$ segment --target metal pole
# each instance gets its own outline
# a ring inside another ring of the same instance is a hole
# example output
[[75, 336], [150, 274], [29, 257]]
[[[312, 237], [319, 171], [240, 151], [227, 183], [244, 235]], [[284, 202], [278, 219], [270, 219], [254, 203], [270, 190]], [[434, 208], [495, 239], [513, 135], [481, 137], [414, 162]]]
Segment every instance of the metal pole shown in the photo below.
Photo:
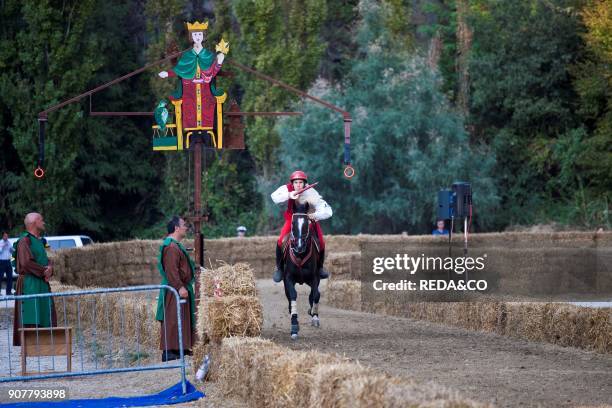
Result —
[[[464, 258], [467, 257], [468, 251], [468, 220], [467, 216], [465, 217], [464, 218], [464, 248], [463, 252]], [[468, 279], [468, 272], [466, 268], [464, 279], [466, 283]]]
[[194, 241], [196, 264], [203, 266], [202, 247], [201, 218], [202, 216], [201, 201], [201, 186], [202, 182], [201, 178], [202, 168], [202, 144], [201, 139], [197, 138], [193, 146], [194, 170], [194, 212], [193, 217], [195, 234]]

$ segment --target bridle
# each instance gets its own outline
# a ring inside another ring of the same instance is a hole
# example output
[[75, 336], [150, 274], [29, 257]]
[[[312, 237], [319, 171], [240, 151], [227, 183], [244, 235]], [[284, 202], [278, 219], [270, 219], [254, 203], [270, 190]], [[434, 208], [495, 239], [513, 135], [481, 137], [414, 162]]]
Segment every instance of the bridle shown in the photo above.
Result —
[[313, 253], [313, 244], [309, 245], [309, 248], [304, 257], [300, 259], [297, 255], [296, 257], [297, 252], [293, 244], [295, 244], [296, 240], [300, 241], [304, 239], [306, 245], [308, 246], [308, 241], [310, 237], [310, 231], [309, 220], [307, 214], [301, 213], [294, 213], [292, 217], [299, 216], [306, 219], [306, 233], [305, 237], [295, 237], [293, 230], [293, 224], [294, 220], [292, 218], [292, 222], [291, 235], [289, 249], [289, 255], [292, 261], [297, 267], [300, 272], [305, 263], [310, 259]]

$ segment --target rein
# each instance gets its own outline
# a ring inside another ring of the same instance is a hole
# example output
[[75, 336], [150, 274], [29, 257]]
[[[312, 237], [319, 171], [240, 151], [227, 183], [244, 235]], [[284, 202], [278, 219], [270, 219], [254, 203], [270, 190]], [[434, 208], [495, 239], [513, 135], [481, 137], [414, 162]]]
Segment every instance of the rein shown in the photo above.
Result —
[[[314, 245], [312, 241], [308, 242], [310, 235], [310, 226], [308, 222], [306, 226], [307, 232], [305, 239], [308, 243], [306, 244], [310, 247], [305, 257], [301, 259], [297, 257], [294, 252], [294, 247], [293, 249], [290, 242], [289, 249], [289, 255], [291, 260], [297, 267], [300, 273], [301, 273], [304, 265], [311, 257], [313, 253], [313, 249]], [[293, 236], [293, 227], [292, 229], [292, 238], [291, 243], [295, 239]]]
[[301, 274], [301, 272], [302, 268], [307, 261], [309, 260], [313, 253], [313, 246], [314, 246], [312, 242], [310, 242], [309, 245], [309, 250], [304, 258], [300, 259], [296, 257], [294, 253], [293, 248], [290, 247], [289, 254], [292, 261], [298, 268]]

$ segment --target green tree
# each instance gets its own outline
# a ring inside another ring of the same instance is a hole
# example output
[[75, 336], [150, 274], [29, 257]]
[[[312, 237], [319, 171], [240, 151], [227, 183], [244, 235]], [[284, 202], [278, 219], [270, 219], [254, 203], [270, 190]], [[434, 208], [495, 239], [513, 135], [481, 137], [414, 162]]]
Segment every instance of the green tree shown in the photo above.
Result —
[[570, 67], [576, 63], [581, 53], [580, 25], [576, 17], [566, 9], [575, 3], [571, 1], [544, 2], [537, 0], [514, 2], [490, 0], [480, 3], [479, 8], [472, 8], [471, 25], [474, 30], [474, 39], [470, 68], [472, 83], [470, 119], [475, 128], [475, 137], [488, 143], [493, 147], [498, 159], [495, 174], [500, 187], [502, 206], [498, 226], [507, 222], [527, 224], [548, 221], [566, 207], [577, 184], [560, 183], [559, 176], [565, 163], [574, 150], [570, 141], [579, 136], [580, 123], [575, 112], [576, 95], [571, 82]]
[[[6, 173], [2, 180], [3, 212], [9, 226], [20, 230], [24, 213], [31, 211], [41, 211], [47, 220], [49, 233], [90, 233], [97, 239], [108, 239], [129, 236], [136, 223], [145, 223], [155, 215], [153, 188], [157, 175], [154, 160], [149, 150], [148, 133], [140, 120], [97, 118], [88, 118], [88, 100], [68, 105], [58, 111], [50, 113], [47, 127], [46, 156], [47, 175], [40, 181], [31, 176], [37, 154], [37, 112], [143, 65], [144, 22], [137, 13], [130, 13], [135, 3], [112, 1], [99, 8], [93, 1], [29, 1], [21, 2], [7, 1], [0, 8], [3, 20], [13, 22], [2, 26], [0, 44], [0, 111], [3, 145], [17, 154], [2, 158]], [[91, 102], [94, 110], [146, 110], [148, 88], [145, 81], [132, 79], [93, 96]]]
[[354, 31], [359, 15], [358, 6], [359, 0], [344, 0], [340, 1], [329, 1], [327, 4], [327, 15], [326, 20], [321, 29], [321, 33], [322, 41], [327, 45], [321, 63], [319, 75], [333, 83], [340, 82], [346, 73], [350, 71], [350, 67], [351, 61], [354, 57], [357, 49], [354, 38]]
[[566, 173], [572, 172], [578, 183], [578, 189], [575, 195], [575, 212], [581, 223], [587, 225], [612, 227], [612, 220], [609, 215], [612, 209], [612, 77], [610, 69], [612, 62], [612, 3], [604, 1], [587, 1], [580, 14], [586, 29], [583, 36], [586, 44], [586, 57], [576, 65], [572, 71], [575, 76], [574, 86], [580, 98], [580, 107], [578, 111], [584, 125], [582, 130], [584, 134], [576, 140], [577, 148], [575, 158], [566, 169]]
[[471, 147], [460, 116], [454, 112], [441, 92], [439, 75], [429, 69], [425, 59], [407, 51], [396, 51], [395, 40], [384, 27], [380, 17], [385, 7], [370, 1], [361, 1], [360, 6], [362, 21], [357, 38], [362, 58], [356, 59], [343, 87], [339, 89], [320, 82], [310, 91], [352, 112], [353, 118], [352, 130], [353, 160], [357, 174], [350, 182], [342, 178], [342, 121], [339, 115], [312, 104], [305, 105], [305, 118], [284, 120], [279, 130], [283, 140], [281, 157], [287, 168], [305, 168], [313, 180], [320, 181], [318, 189], [334, 209], [330, 232], [343, 233], [398, 233], [405, 230], [414, 233], [428, 233], [434, 220], [438, 190], [457, 180], [467, 180], [473, 183], [475, 205], [478, 210], [477, 222], [482, 229], [490, 225], [497, 199], [495, 185], [490, 174], [494, 161], [493, 156], [481, 147]]
[[[240, 45], [236, 58], [242, 63], [300, 89], [306, 89], [317, 75], [320, 60], [325, 47], [320, 37], [321, 28], [326, 16], [326, 0], [308, 0], [302, 3], [279, 0], [263, 0], [254, 2], [249, 0], [239, 0], [234, 3], [234, 10], [240, 29]], [[280, 139], [274, 128], [274, 119], [257, 117], [248, 121], [247, 131], [249, 151], [256, 161], [258, 169], [266, 180], [271, 178], [278, 163], [276, 154]], [[285, 109], [297, 98], [285, 90], [247, 75], [240, 75], [239, 79], [244, 91], [241, 107], [246, 111], [272, 111]]]

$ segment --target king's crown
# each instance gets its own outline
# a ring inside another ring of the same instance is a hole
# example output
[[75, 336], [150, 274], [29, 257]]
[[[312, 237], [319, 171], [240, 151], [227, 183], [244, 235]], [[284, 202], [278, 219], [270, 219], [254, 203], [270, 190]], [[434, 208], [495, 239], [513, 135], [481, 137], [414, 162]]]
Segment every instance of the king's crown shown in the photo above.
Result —
[[193, 22], [195, 23], [191, 23], [187, 22], [187, 27], [188, 31], [207, 30], [208, 28], [208, 22], [203, 22], [201, 23], [197, 21]]

